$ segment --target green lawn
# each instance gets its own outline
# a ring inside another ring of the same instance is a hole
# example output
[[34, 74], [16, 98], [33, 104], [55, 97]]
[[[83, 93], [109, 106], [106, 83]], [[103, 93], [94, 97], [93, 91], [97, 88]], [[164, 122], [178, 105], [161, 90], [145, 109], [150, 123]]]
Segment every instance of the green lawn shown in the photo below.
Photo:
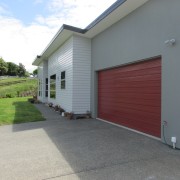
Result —
[[40, 121], [45, 120], [42, 116], [40, 112], [35, 108], [33, 104], [32, 104], [27, 101], [29, 99], [26, 97], [22, 97], [24, 98], [6, 98], [0, 99], [0, 125], [11, 124], [21, 123], [25, 122], [29, 122]]

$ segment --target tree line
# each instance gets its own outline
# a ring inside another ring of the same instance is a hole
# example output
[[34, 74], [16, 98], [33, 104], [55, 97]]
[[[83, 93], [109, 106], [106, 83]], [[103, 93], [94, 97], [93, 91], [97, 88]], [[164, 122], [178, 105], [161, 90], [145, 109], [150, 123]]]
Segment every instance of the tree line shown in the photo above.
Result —
[[26, 71], [25, 67], [22, 63], [18, 63], [20, 64], [18, 65], [12, 62], [6, 62], [1, 56], [0, 59], [0, 76], [6, 76], [4, 75], [11, 76], [27, 77], [30, 75], [29, 72]]

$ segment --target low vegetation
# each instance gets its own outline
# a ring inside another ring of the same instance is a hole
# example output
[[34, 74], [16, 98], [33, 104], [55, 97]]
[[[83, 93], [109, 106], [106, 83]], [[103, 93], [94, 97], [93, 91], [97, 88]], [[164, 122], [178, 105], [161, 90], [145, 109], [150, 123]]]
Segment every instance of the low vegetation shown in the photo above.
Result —
[[30, 96], [34, 96], [37, 91], [37, 79], [23, 78], [7, 78], [5, 79], [1, 79], [0, 82], [0, 98], [11, 98], [15, 97]]
[[28, 101], [28, 97], [22, 97], [20, 98], [6, 98], [0, 99], [0, 125], [11, 124], [21, 123], [25, 122], [29, 122], [40, 121], [44, 120], [43, 116], [41, 114], [36, 108], [34, 105], [29, 102]]

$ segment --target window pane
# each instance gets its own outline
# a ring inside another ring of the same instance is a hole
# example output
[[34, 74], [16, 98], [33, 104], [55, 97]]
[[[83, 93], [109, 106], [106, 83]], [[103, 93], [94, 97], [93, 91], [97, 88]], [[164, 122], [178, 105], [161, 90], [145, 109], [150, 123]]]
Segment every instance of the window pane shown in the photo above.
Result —
[[50, 75], [50, 83], [55, 83], [56, 79], [56, 75], [52, 75], [51, 77]]
[[[55, 74], [51, 76], [50, 77], [50, 98], [56, 98], [56, 75]], [[46, 87], [47, 89], [45, 90], [48, 90], [48, 84]], [[48, 94], [48, 91], [47, 92]]]
[[48, 84], [48, 78], [46, 78], [46, 84]]
[[50, 84], [50, 91], [55, 91], [56, 89], [55, 84]]
[[61, 89], [65, 89], [65, 80], [62, 80], [61, 83]]
[[55, 91], [51, 91], [50, 94], [50, 98], [55, 98], [56, 96], [56, 92]]
[[62, 72], [61, 73], [61, 80], [65, 79], [65, 71], [64, 71]]
[[56, 75], [55, 74], [51, 76], [50, 75], [50, 79], [54, 79], [55, 80], [56, 79]]

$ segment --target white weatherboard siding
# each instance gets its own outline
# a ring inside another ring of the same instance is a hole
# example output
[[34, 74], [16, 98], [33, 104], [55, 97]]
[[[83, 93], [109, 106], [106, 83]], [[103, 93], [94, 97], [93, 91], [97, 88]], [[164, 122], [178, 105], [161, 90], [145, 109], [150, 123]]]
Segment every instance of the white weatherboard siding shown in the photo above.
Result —
[[45, 94], [46, 84], [46, 78], [48, 78], [48, 61], [44, 61], [43, 64], [43, 101], [45, 104], [48, 100], [48, 99]]
[[[48, 65], [47, 61], [45, 61], [41, 63], [38, 68], [38, 99], [43, 102], [47, 102], [47, 97], [45, 97], [45, 86], [46, 86], [45, 82], [45, 78], [48, 78]], [[39, 90], [41, 93], [41, 95], [39, 95]], [[40, 85], [39, 83], [40, 81]]]
[[[81, 114], [86, 113], [87, 110], [90, 111], [90, 87], [91, 53], [91, 40], [89, 39], [78, 36], [73, 36], [68, 40], [56, 51], [49, 57], [48, 62], [48, 76], [50, 82], [50, 76], [56, 74], [56, 99], [50, 98], [50, 90], [49, 95], [48, 102], [52, 102], [53, 104], [57, 104], [69, 112], [73, 111], [76, 114]], [[66, 76], [66, 88], [61, 90], [61, 72], [65, 70]]]
[[[73, 39], [72, 37], [64, 43], [60, 48], [49, 57], [48, 64], [48, 72], [49, 82], [50, 80], [50, 76], [54, 74], [56, 74], [56, 99], [50, 98], [50, 85], [49, 87], [48, 102], [52, 102], [53, 104], [57, 104], [59, 105], [67, 111], [72, 111], [72, 73], [73, 47]], [[64, 71], [66, 72], [66, 87], [65, 89], [61, 89], [60, 85], [61, 83], [61, 72]]]
[[[43, 94], [43, 63], [41, 63], [38, 67], [38, 92], [37, 91], [38, 95], [38, 100], [42, 101], [43, 102], [44, 93], [43, 95], [42, 92]], [[39, 82], [42, 83], [41, 87], [39, 83]], [[40, 95], [39, 93], [40, 91], [41, 93]]]
[[[68, 112], [72, 111], [76, 114], [83, 114], [87, 112], [85, 111], [90, 111], [90, 98], [91, 64], [91, 40], [87, 38], [82, 37], [75, 35], [77, 36], [73, 36], [68, 40], [51, 55], [48, 59], [49, 60], [44, 62], [40, 64], [38, 72], [39, 79], [41, 79], [42, 83], [42, 97], [38, 98], [43, 102], [50, 102], [55, 105], [59, 105]], [[56, 98], [50, 98], [50, 76], [56, 74]], [[65, 71], [65, 89], [61, 89], [61, 72]], [[48, 98], [45, 97], [45, 80], [48, 76], [49, 85]]]
[[72, 108], [74, 113], [77, 114], [82, 114], [87, 112], [85, 111], [90, 111], [90, 84], [91, 78], [90, 80], [91, 74], [91, 40], [89, 39], [78, 36], [73, 36], [73, 97], [72, 95], [73, 99]]

